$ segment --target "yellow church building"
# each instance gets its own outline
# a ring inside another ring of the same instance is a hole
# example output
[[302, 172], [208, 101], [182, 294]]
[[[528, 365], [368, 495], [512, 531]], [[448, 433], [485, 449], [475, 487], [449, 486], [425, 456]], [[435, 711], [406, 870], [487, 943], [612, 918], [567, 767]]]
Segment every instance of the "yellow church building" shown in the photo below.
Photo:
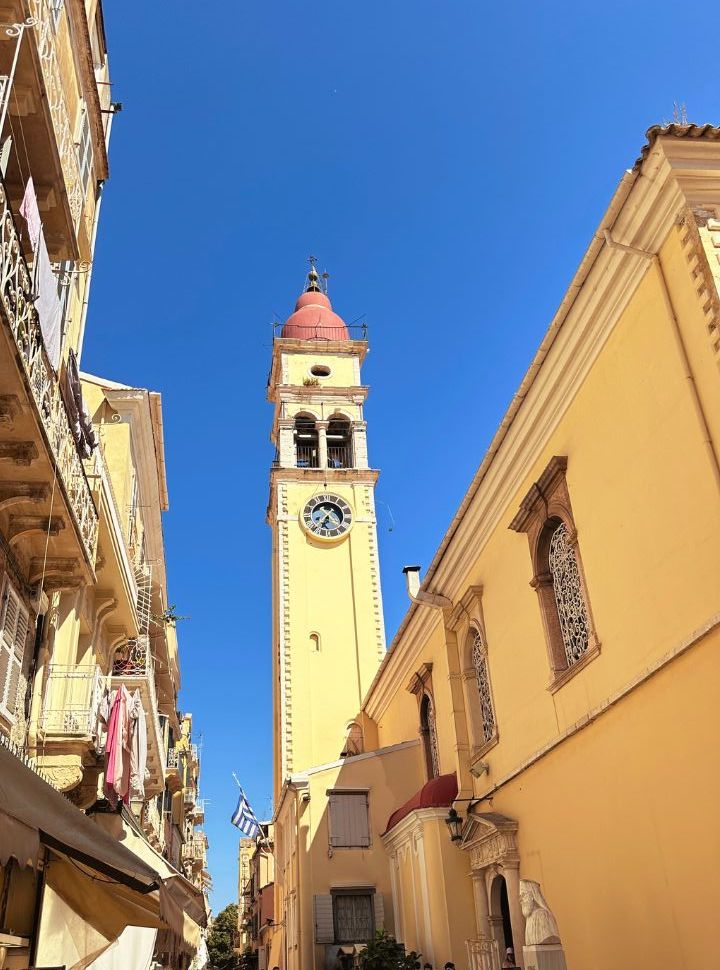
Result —
[[451, 960], [459, 970], [644, 968], [681, 970], [714, 964], [716, 899], [720, 894], [720, 864], [717, 686], [720, 677], [720, 128], [672, 125], [650, 129], [639, 159], [622, 179], [549, 328], [422, 581], [418, 566], [405, 569], [411, 605], [387, 652], [384, 643], [374, 493], [378, 473], [369, 463], [361, 369], [368, 347], [334, 312], [316, 271], [274, 344], [268, 394], [274, 410], [269, 523], [272, 529], [274, 748], [274, 932], [269, 964], [285, 970], [331, 970], [384, 928], [435, 968]]

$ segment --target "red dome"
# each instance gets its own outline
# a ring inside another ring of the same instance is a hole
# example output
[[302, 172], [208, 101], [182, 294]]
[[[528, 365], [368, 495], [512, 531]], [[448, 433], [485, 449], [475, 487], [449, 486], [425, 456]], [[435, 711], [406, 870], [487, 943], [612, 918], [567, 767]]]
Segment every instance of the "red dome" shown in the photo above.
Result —
[[433, 807], [448, 807], [452, 805], [458, 793], [457, 782], [455, 772], [436, 777], [427, 782], [416, 794], [391, 814], [386, 827], [386, 833], [413, 811], [424, 808]]
[[318, 290], [310, 290], [303, 293], [296, 303], [295, 310], [287, 320], [280, 335], [286, 338], [305, 339], [346, 340], [350, 339], [346, 324], [333, 310], [329, 299], [327, 295]]

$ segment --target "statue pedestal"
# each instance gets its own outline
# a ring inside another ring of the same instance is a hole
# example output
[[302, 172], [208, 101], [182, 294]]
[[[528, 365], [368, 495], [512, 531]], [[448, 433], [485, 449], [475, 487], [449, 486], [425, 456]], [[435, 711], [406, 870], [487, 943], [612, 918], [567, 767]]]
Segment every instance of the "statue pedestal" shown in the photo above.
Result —
[[562, 944], [540, 944], [540, 945], [523, 946], [523, 953], [525, 970], [567, 970]]

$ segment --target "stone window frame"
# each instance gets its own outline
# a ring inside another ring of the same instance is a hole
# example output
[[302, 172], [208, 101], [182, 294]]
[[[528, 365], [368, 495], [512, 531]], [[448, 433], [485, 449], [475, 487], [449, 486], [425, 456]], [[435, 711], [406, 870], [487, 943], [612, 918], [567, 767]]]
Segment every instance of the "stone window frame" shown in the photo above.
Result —
[[[437, 712], [432, 682], [432, 674], [433, 664], [429, 662], [423, 664], [414, 674], [407, 687], [408, 691], [416, 696], [418, 704], [418, 717], [419, 731], [423, 753], [423, 758], [428, 781], [441, 775], [439, 745], [437, 735]], [[432, 722], [425, 730], [422, 725], [422, 707], [426, 697], [430, 707]]]
[[[533, 573], [530, 583], [538, 596], [552, 678], [548, 688], [553, 693], [571, 679], [600, 653], [600, 643], [595, 629], [575, 523], [566, 476], [568, 460], [566, 456], [554, 456], [520, 503], [520, 508], [510, 524], [510, 530], [527, 534]], [[568, 540], [573, 549], [578, 572], [588, 628], [588, 645], [581, 658], [569, 664], [566, 654], [552, 579], [547, 560], [550, 539], [560, 523], [564, 524], [568, 533]]]
[[[449, 620], [448, 627], [456, 633], [461, 667], [461, 678], [470, 744], [470, 771], [478, 766], [482, 759], [500, 740], [497, 709], [492, 685], [493, 681], [489, 660], [489, 647], [482, 602], [483, 588], [480, 584], [469, 587], [457, 604]], [[488, 681], [494, 720], [494, 733], [487, 740], [484, 735], [480, 706], [477, 673], [472, 657], [474, 633], [479, 634], [484, 648]]]

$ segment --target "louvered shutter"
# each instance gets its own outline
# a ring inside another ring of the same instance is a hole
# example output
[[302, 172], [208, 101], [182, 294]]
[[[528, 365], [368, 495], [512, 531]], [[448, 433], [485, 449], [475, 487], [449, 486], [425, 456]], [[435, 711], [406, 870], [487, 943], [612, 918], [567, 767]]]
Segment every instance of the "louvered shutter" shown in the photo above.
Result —
[[373, 897], [374, 922], [376, 931], [384, 929], [384, 898], [382, 893], [376, 892]]
[[314, 904], [315, 943], [334, 943], [333, 905], [332, 895], [315, 895], [313, 900]]
[[29, 615], [18, 595], [10, 584], [6, 582], [5, 593], [5, 605], [3, 613], [2, 632], [0, 636], [0, 708], [9, 719], [14, 720], [16, 715], [17, 697], [29, 625]]
[[367, 794], [363, 792], [357, 793], [331, 792], [329, 805], [330, 811], [330, 845], [334, 847], [369, 847], [370, 841]]

